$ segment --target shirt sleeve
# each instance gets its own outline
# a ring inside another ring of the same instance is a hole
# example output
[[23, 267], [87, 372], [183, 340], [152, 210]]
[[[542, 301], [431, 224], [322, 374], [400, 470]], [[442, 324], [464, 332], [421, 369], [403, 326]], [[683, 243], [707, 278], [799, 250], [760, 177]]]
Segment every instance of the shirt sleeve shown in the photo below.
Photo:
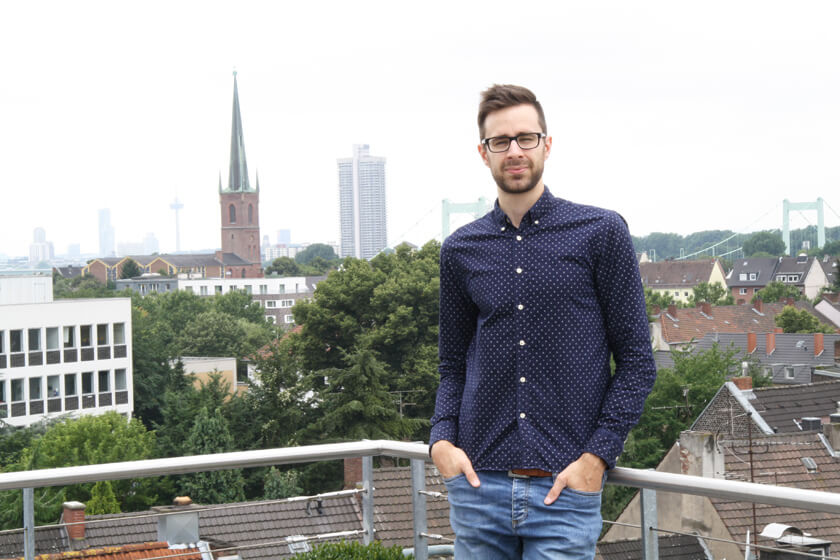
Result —
[[584, 451], [596, 454], [606, 462], [609, 468], [613, 468], [622, 451], [627, 435], [640, 418], [645, 400], [655, 381], [656, 372], [640, 274], [631, 238], [624, 220], [617, 213], [610, 213], [605, 233], [601, 238], [595, 266], [595, 278], [598, 301], [605, 324], [608, 342], [615, 364], [615, 371], [604, 399], [595, 431], [584, 447]]
[[[465, 382], [467, 354], [475, 333], [478, 311], [466, 289], [464, 276], [457, 268], [450, 243], [445, 242], [441, 248], [440, 267], [439, 355], [439, 368], [440, 382], [436, 397], [435, 411], [431, 421], [430, 449], [435, 442], [444, 439], [458, 446], [458, 420]], [[446, 240], [451, 242], [452, 237]]]

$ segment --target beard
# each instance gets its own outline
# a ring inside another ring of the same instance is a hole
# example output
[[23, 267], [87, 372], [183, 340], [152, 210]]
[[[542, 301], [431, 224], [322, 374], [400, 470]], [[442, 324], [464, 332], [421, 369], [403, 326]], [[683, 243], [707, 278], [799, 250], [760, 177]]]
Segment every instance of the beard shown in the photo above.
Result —
[[[520, 194], [528, 192], [534, 188], [540, 183], [543, 172], [543, 161], [536, 162], [529, 160], [525, 160], [501, 168], [497, 170], [492, 170], [492, 175], [498, 187], [504, 192], [511, 194]], [[526, 167], [526, 171], [517, 177], [513, 177], [506, 173], [506, 168], [511, 167], [522, 167]]]

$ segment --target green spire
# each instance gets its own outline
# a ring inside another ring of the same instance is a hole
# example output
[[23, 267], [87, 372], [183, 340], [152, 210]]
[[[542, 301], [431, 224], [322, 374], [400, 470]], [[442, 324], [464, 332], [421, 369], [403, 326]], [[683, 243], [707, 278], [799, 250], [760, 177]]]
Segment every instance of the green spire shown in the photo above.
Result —
[[244, 143], [244, 139], [238, 94], [237, 76], [237, 72], [234, 70], [234, 93], [233, 100], [231, 142], [230, 165], [228, 191], [233, 192], [253, 192], [249, 182], [247, 166]]

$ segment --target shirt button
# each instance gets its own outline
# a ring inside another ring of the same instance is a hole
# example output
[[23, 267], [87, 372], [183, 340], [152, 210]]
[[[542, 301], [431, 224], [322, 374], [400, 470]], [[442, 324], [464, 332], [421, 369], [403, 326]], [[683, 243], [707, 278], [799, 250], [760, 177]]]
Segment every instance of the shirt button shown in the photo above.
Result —
[[517, 235], [516, 238], [517, 241], [521, 241], [522, 240], [522, 236], [521, 235]]
[[501, 227], [501, 231], [505, 231], [506, 229], [505, 227]]
[[526, 344], [524, 340], [520, 340], [519, 343], [520, 346], [524, 346]]
[[526, 414], [523, 412], [521, 413], [519, 414], [521, 415], [519, 415], [521, 419], [522, 419], [526, 418]]
[[521, 274], [522, 272], [522, 268], [517, 267], [516, 272], [517, 274]]
[[521, 383], [525, 383], [526, 382], [526, 378], [523, 376], [524, 377], [520, 377], [520, 381]]
[[534, 220], [534, 224], [538, 225], [539, 224], [539, 220]]
[[518, 310], [522, 310], [524, 309], [524, 305], [522, 304], [518, 304], [517, 307]]

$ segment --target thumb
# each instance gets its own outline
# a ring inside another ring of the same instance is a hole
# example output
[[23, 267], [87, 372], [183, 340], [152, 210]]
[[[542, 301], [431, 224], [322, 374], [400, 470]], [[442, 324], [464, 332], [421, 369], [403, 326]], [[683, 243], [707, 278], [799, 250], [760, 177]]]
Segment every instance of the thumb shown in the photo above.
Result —
[[566, 486], [566, 482], [564, 477], [560, 473], [556, 478], [553, 485], [549, 492], [546, 496], [544, 500], [544, 505], [550, 505], [555, 502], [563, 490]]
[[479, 478], [477, 474], [472, 467], [470, 463], [469, 463], [464, 466], [463, 471], [470, 485], [476, 488], [480, 486], [480, 482]]

